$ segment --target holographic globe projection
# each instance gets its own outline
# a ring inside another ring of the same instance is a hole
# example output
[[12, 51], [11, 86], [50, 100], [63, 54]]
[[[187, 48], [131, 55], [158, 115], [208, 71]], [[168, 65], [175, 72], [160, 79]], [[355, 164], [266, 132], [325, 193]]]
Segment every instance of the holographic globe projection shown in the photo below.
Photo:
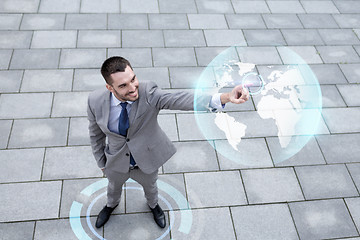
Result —
[[[263, 166], [272, 166], [272, 162], [278, 164], [292, 157], [302, 149], [317, 131], [321, 120], [322, 98], [320, 87], [315, 75], [305, 61], [297, 54], [289, 48], [282, 47], [282, 54], [287, 60], [291, 59], [292, 64], [284, 65], [267, 65], [241, 61], [238, 56], [243, 56], [244, 48], [230, 47], [222, 52], [212, 60], [204, 70], [198, 79], [195, 91], [195, 117], [197, 124], [205, 139], [216, 149], [219, 154], [235, 163], [240, 167]], [[213, 113], [197, 111], [197, 105], [196, 100], [199, 95], [204, 93], [212, 95], [218, 93], [230, 91], [235, 86], [240, 84], [248, 89], [251, 97], [246, 103], [233, 106], [229, 102], [224, 110]], [[261, 161], [262, 155], [257, 156], [257, 152], [266, 152], [270, 141], [271, 143], [270, 152], [272, 161], [269, 165]]]

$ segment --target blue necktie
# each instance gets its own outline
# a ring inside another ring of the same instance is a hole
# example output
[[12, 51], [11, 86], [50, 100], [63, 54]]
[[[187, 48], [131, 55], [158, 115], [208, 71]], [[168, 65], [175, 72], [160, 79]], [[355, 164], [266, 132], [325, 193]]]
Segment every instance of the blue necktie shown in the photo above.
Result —
[[[127, 110], [126, 108], [128, 103], [126, 102], [124, 103], [120, 103], [120, 104], [122, 108], [119, 119], [119, 123], [118, 127], [119, 133], [120, 134], [126, 137], [127, 135], [127, 131], [129, 127], [129, 120]], [[136, 163], [131, 153], [130, 155], [130, 164], [134, 166]]]

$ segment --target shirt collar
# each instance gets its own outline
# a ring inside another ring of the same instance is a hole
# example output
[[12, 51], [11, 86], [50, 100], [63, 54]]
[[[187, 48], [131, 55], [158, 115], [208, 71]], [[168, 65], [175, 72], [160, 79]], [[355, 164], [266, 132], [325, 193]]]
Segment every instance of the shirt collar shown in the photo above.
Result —
[[[123, 103], [113, 95], [113, 94], [112, 92], [110, 96], [111, 100], [111, 106], [117, 106], [121, 104], [119, 103]], [[129, 104], [131, 104], [134, 102], [132, 101], [125, 101]]]

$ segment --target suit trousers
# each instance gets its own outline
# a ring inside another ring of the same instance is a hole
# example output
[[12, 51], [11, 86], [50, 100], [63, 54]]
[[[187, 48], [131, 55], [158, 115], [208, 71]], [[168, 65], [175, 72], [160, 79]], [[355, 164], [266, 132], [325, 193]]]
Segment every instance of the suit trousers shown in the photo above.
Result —
[[111, 170], [105, 168], [104, 172], [106, 176], [109, 181], [107, 189], [107, 207], [114, 207], [119, 204], [122, 191], [122, 187], [125, 182], [130, 178], [142, 185], [148, 205], [153, 208], [157, 205], [158, 201], [158, 187], [157, 189], [158, 170], [150, 174], [146, 174], [139, 169], [133, 169], [126, 173], [122, 173]]

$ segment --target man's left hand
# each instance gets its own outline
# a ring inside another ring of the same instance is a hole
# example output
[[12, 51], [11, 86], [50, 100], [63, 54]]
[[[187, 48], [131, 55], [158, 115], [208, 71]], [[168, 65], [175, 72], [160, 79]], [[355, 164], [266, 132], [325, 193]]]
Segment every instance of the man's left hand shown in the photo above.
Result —
[[222, 105], [223, 104], [225, 104], [229, 102], [236, 104], [240, 104], [246, 102], [249, 98], [249, 91], [241, 85], [238, 85], [234, 87], [231, 92], [225, 93], [223, 93], [220, 97]]

